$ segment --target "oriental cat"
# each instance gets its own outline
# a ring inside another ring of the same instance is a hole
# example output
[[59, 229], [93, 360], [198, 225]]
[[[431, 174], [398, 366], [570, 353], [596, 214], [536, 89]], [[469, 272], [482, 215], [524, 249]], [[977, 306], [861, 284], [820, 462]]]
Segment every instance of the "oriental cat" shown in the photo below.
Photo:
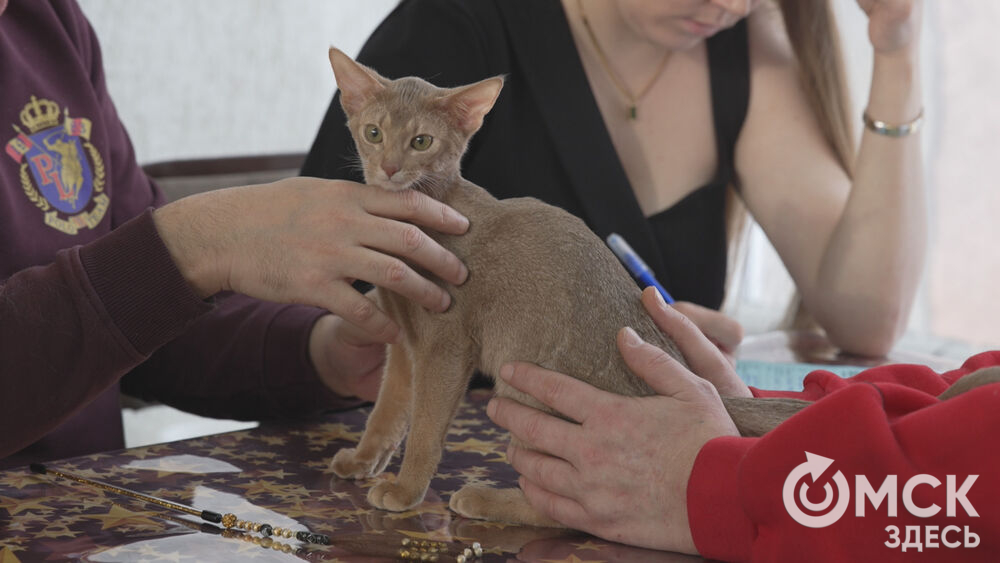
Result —
[[[468, 232], [460, 237], [427, 233], [468, 265], [468, 281], [457, 287], [435, 279], [453, 296], [449, 311], [435, 314], [381, 287], [373, 292], [379, 306], [402, 327], [402, 341], [389, 347], [381, 390], [358, 447], [337, 451], [331, 469], [341, 478], [365, 479], [381, 473], [403, 440], [408, 437], [398, 478], [381, 481], [370, 489], [367, 500], [377, 508], [403, 512], [421, 502], [440, 460], [446, 433], [475, 370], [494, 377], [504, 362], [527, 361], [573, 376], [602, 389], [625, 395], [650, 395], [654, 392], [639, 378], [630, 373], [616, 348], [616, 332], [629, 325], [644, 339], [684, 362], [675, 344], [660, 332], [641, 305], [639, 289], [612, 253], [581, 220], [560, 209], [531, 198], [499, 200], [460, 176], [460, 160], [472, 135], [478, 130], [504, 84], [499, 76], [463, 87], [443, 89], [413, 76], [390, 81], [337, 50], [329, 51], [348, 125], [358, 149], [366, 181], [374, 189], [419, 190], [453, 207], [471, 220]], [[543, 526], [559, 526], [530, 508], [519, 490], [466, 486], [451, 497], [450, 508], [467, 517]], [[760, 436], [808, 404], [799, 400], [726, 398], [722, 400], [742, 435]], [[496, 394], [552, 411], [496, 378]]]

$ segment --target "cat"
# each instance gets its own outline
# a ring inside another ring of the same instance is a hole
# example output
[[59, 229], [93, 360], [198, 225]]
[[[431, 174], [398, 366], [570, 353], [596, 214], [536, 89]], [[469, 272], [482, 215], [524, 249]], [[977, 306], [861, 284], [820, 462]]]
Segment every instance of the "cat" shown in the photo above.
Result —
[[[629, 396], [650, 396], [654, 391], [627, 369], [615, 345], [618, 329], [630, 325], [642, 338], [685, 362], [675, 344], [661, 333], [640, 304], [640, 290], [605, 244], [577, 216], [533, 198], [498, 199], [460, 176], [460, 161], [471, 137], [479, 128], [503, 88], [502, 76], [455, 88], [439, 88], [415, 76], [389, 80], [332, 47], [329, 56], [367, 183], [376, 189], [421, 191], [453, 207], [471, 220], [465, 236], [428, 234], [463, 260], [470, 272], [465, 284], [455, 287], [436, 279], [452, 295], [452, 304], [445, 313], [433, 313], [391, 292], [377, 287], [372, 298], [402, 328], [402, 342], [389, 346], [381, 389], [358, 446], [337, 451], [330, 466], [340, 478], [364, 479], [381, 473], [402, 441], [407, 436], [402, 466], [396, 479], [381, 481], [370, 489], [367, 498], [374, 507], [394, 511], [405, 511], [421, 502], [439, 463], [448, 428], [475, 370], [494, 377], [503, 363], [516, 360], [531, 362], [578, 378], [601, 389]], [[560, 526], [530, 508], [519, 488], [501, 489], [467, 485], [450, 498], [451, 509], [466, 517], [540, 526]], [[761, 436], [809, 403], [790, 399], [723, 398], [723, 403], [743, 436]], [[495, 378], [495, 393], [552, 413], [546, 406]]]

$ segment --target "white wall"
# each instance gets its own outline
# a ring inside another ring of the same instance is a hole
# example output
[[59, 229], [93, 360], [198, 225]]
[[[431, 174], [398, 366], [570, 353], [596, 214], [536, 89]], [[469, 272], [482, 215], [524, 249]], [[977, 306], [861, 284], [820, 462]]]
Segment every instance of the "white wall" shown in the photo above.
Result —
[[123, 121], [130, 132], [140, 163], [179, 159], [284, 152], [306, 152], [335, 89], [326, 51], [332, 45], [355, 55], [367, 37], [398, 0], [167, 0], [79, 0], [103, 46], [108, 85]]

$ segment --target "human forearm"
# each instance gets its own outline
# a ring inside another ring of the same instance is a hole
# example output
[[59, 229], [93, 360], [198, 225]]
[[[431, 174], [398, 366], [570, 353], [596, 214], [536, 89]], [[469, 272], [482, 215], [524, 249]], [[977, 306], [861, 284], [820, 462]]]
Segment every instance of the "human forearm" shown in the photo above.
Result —
[[[882, 135], [865, 128], [855, 164], [853, 185], [842, 215], [833, 232], [820, 265], [815, 291], [804, 296], [807, 306], [836, 345], [852, 352], [871, 355], [884, 355], [905, 327], [923, 265], [926, 242], [926, 207], [923, 182], [923, 170], [919, 133], [897, 138]], [[922, 111], [917, 57], [907, 52], [876, 56], [870, 99], [866, 111], [874, 119], [894, 124], [909, 123]]]
[[122, 390], [126, 393], [150, 400], [160, 401], [183, 410], [206, 416], [250, 420], [259, 420], [307, 416], [328, 409], [352, 406], [360, 402], [336, 396], [320, 380], [310, 359], [307, 347], [314, 324], [326, 312], [310, 307], [263, 302], [236, 293], [217, 296], [215, 309], [190, 326], [184, 333], [161, 348], [146, 362], [134, 370], [122, 380]]

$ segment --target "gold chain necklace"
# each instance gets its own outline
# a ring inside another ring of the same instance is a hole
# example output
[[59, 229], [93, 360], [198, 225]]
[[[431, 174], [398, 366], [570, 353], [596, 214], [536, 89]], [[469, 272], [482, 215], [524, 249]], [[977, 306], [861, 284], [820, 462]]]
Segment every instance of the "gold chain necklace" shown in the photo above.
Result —
[[662, 74], [673, 51], [667, 49], [656, 71], [646, 85], [637, 95], [633, 95], [631, 91], [615, 71], [600, 44], [592, 28], [583, 6], [582, 0], [576, 0], [581, 15], [582, 21], [603, 69], [615, 87], [629, 103], [627, 110], [626, 117], [632, 120], [637, 120], [637, 109], [639, 102], [651, 89]]

